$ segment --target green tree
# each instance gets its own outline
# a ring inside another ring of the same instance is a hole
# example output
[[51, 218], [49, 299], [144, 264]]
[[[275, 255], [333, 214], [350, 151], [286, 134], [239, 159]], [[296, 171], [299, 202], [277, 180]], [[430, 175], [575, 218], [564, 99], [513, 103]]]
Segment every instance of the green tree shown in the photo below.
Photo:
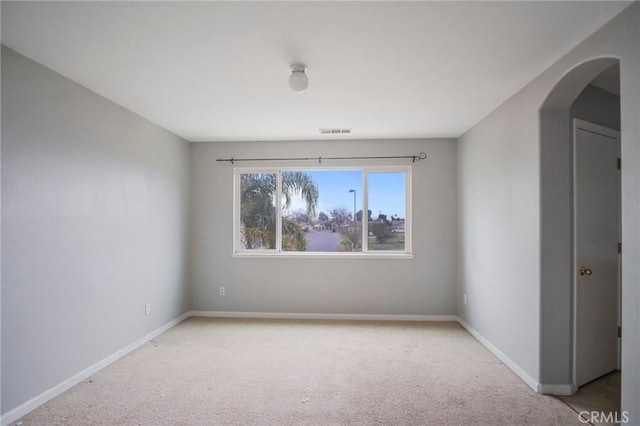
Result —
[[287, 215], [287, 218], [292, 220], [300, 224], [300, 223], [309, 222], [309, 217], [306, 212], [301, 209], [299, 209], [294, 211]]
[[329, 213], [331, 215], [333, 222], [337, 225], [347, 224], [351, 216], [351, 215], [347, 208], [340, 206], [342, 207], [337, 207], [330, 210]]
[[299, 224], [292, 220], [287, 218], [283, 218], [282, 225], [282, 247], [284, 251], [306, 251], [307, 246], [307, 242], [305, 237], [303, 228]]
[[[358, 222], [362, 222], [362, 210], [358, 210], [356, 214], [356, 219]], [[372, 211], [370, 210], [368, 210], [368, 221], [371, 222], [372, 220]]]
[[241, 199], [240, 218], [242, 226], [242, 241], [246, 249], [252, 249], [262, 247], [272, 248], [275, 244], [275, 206], [274, 199], [276, 187], [275, 175], [267, 173], [266, 174], [258, 173], [256, 174], [241, 174]]
[[[271, 249], [275, 247], [276, 233], [276, 211], [275, 207], [276, 185], [276, 175], [272, 173], [260, 173], [250, 174], [241, 174], [240, 183], [240, 218], [242, 226], [241, 233], [241, 238], [245, 248], [250, 249], [265, 247]], [[317, 186], [308, 174], [295, 172], [282, 172], [282, 208], [287, 209], [291, 204], [293, 195], [299, 195], [305, 200], [308, 217], [314, 217], [318, 202], [319, 194]], [[283, 250], [298, 250], [302, 251], [306, 249], [306, 241], [303, 230], [295, 221], [283, 217], [282, 236]]]
[[295, 195], [300, 195], [306, 203], [306, 212], [308, 217], [312, 218], [316, 216], [316, 210], [319, 199], [319, 193], [318, 188], [311, 176], [299, 171], [288, 171], [282, 173], [282, 194], [284, 198], [283, 209], [287, 209], [291, 206], [292, 197]]
[[392, 223], [387, 219], [387, 215], [383, 214], [379, 214], [378, 216], [378, 220], [377, 221], [382, 223], [390, 225]]
[[379, 213], [377, 220], [369, 225], [369, 230], [375, 237], [377, 243], [383, 243], [391, 239], [394, 235], [392, 231], [392, 223], [387, 219], [387, 215]]
[[362, 227], [351, 227], [346, 230], [341, 231], [342, 236], [341, 243], [345, 248], [345, 250], [350, 252], [357, 251], [361, 251], [362, 247]]

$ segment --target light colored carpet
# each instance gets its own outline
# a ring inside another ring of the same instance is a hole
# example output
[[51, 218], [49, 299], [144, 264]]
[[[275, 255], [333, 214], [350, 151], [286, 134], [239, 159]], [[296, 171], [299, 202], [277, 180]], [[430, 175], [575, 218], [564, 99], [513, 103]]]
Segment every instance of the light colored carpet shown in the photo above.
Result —
[[581, 425], [574, 411], [557, 399], [534, 393], [505, 366], [456, 323], [372, 322], [216, 319], [191, 318], [22, 418], [23, 425]]
[[[614, 419], [622, 420], [622, 414], [620, 410], [621, 402], [621, 371], [616, 371], [580, 387], [574, 395], [557, 397], [566, 403], [577, 412], [599, 412], [608, 415], [613, 412], [613, 416], [605, 417], [600, 417], [600, 419]], [[597, 421], [599, 418], [590, 418], [592, 425], [614, 425], [620, 423], [605, 421]]]

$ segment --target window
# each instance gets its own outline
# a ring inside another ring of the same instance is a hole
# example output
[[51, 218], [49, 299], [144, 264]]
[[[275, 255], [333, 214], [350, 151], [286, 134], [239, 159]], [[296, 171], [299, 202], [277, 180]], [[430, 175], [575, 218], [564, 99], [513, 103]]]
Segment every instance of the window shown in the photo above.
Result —
[[411, 254], [410, 233], [410, 167], [327, 169], [288, 169], [282, 168], [260, 169], [235, 169], [235, 254], [275, 255], [322, 255], [333, 254], [349, 256], [373, 254], [382, 255]]
[[369, 208], [368, 233], [368, 250], [387, 251], [405, 251], [406, 222], [406, 177], [404, 172], [367, 172], [368, 205], [373, 207], [373, 211], [377, 211], [377, 215]]
[[239, 221], [241, 225], [239, 234], [242, 247], [247, 250], [267, 250], [276, 248], [276, 193], [277, 173], [240, 173], [240, 216]]

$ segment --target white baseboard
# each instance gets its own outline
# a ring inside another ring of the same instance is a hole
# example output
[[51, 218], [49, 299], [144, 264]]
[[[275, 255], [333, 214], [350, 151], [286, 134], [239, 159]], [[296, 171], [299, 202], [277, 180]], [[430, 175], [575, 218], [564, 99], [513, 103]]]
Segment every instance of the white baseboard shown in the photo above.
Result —
[[577, 390], [577, 386], [574, 384], [538, 384], [537, 392], [543, 394], [547, 395], [568, 396], [573, 395]]
[[282, 319], [354, 320], [383, 321], [424, 321], [457, 322], [536, 392], [541, 393], [559, 395], [569, 395], [575, 392], [575, 385], [548, 385], [540, 384], [530, 376], [512, 360], [463, 320], [455, 315], [396, 315], [374, 314], [334, 314], [300, 313], [239, 312], [219, 311], [189, 311], [142, 337], [118, 351], [41, 394], [35, 397], [3, 415], [0, 421], [1, 426], [6, 426], [14, 422], [51, 399], [57, 396], [143, 345], [149, 341], [190, 317], [243, 318]]
[[15, 408], [3, 415], [0, 421], [1, 426], [6, 426], [16, 421], [33, 410], [93, 375], [126, 355], [142, 346], [154, 338], [168, 330], [183, 321], [191, 315], [187, 312], [157, 329], [140, 338], [123, 348], [48, 390]]
[[357, 320], [380, 321], [428, 321], [451, 322], [458, 322], [458, 317], [454, 315], [398, 315], [376, 314], [332, 314], [310, 313], [282, 313], [260, 312], [245, 312], [223, 311], [190, 311], [188, 315], [198, 317], [233, 318], [281, 319], [305, 319], [328, 320]]
[[539, 383], [527, 373], [516, 363], [496, 347], [477, 331], [458, 316], [457, 320], [460, 324], [463, 327], [477, 340], [498, 358], [533, 390], [538, 393], [539, 391]]
[[406, 321], [448, 321], [455, 322], [459, 319], [453, 315], [389, 315], [373, 314], [369, 315], [355, 314], [317, 314], [283, 313], [239, 312], [205, 311], [189, 311], [148, 334], [140, 338], [118, 351], [73, 376], [3, 415], [0, 420], [0, 425], [5, 426], [11, 424], [38, 407], [42, 405], [116, 361], [188, 318], [195, 316], [205, 317], [234, 318], [296, 319], [350, 320]]

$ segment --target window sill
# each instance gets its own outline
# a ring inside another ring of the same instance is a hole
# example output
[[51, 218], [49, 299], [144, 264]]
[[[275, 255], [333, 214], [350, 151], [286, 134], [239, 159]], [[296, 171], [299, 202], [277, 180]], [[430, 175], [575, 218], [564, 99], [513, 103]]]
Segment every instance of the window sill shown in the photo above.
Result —
[[231, 253], [231, 256], [235, 258], [297, 258], [320, 259], [401, 259], [403, 260], [412, 259], [416, 256], [412, 253], [320, 253], [322, 252], [311, 253], [291, 252], [279, 253], [275, 252], [269, 253], [259, 253], [239, 252], [237, 253]]

